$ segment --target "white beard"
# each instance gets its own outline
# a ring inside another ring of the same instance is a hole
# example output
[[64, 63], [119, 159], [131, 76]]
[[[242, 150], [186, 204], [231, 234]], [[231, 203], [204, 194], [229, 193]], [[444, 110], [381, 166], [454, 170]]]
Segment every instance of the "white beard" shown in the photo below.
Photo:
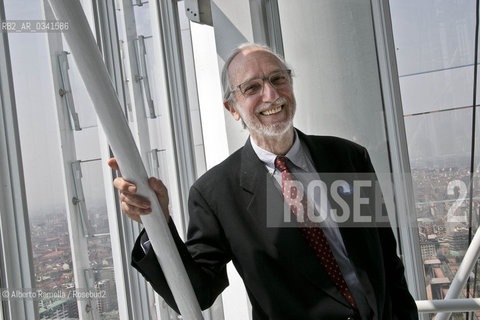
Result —
[[[249, 117], [237, 103], [235, 106], [235, 108], [240, 115], [244, 128], [247, 128], [250, 132], [254, 132], [259, 135], [264, 136], [276, 136], [281, 135], [285, 133], [293, 127], [293, 120], [295, 105], [294, 101], [292, 106], [291, 104], [291, 113], [286, 121], [281, 122], [273, 125], [264, 125], [260, 120], [253, 117]], [[260, 105], [257, 109], [264, 110], [268, 110], [274, 106], [278, 106], [289, 103], [284, 97], [278, 99], [272, 103]]]

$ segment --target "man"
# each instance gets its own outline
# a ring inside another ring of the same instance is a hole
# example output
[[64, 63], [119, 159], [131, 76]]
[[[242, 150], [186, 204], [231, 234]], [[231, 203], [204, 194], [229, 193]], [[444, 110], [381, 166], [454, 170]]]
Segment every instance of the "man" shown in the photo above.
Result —
[[[304, 320], [377, 319], [417, 319], [416, 306], [407, 288], [402, 263], [396, 255], [396, 243], [390, 228], [344, 228], [327, 220], [324, 225], [308, 226], [300, 224], [298, 228], [271, 227], [267, 221], [271, 214], [276, 218], [284, 216], [284, 201], [296, 216], [299, 203], [293, 204], [296, 196], [290, 194], [292, 181], [300, 180], [303, 172], [333, 173], [374, 172], [367, 153], [363, 147], [339, 138], [308, 136], [292, 127], [296, 106], [290, 71], [283, 60], [268, 49], [257, 45], [244, 45], [237, 48], [226, 62], [222, 75], [225, 108], [249, 131], [250, 137], [243, 147], [198, 179], [191, 188], [189, 199], [190, 224], [186, 243], [182, 242], [168, 213], [168, 198], [166, 190], [160, 180], [151, 178], [150, 184], [157, 194], [202, 309], [209, 307], [228, 284], [226, 265], [231, 260], [243, 279], [252, 304], [253, 319], [300, 319]], [[170, 306], [176, 309], [176, 305], [154, 253], [148, 244], [148, 236], [143, 232], [138, 239], [132, 254], [132, 265], [138, 269]], [[113, 183], [121, 192], [122, 208], [128, 216], [140, 222], [141, 215], [151, 212], [149, 202], [135, 194], [135, 186], [120, 178]], [[112, 159], [109, 164], [117, 169], [116, 161]], [[317, 200], [311, 199], [314, 207], [318, 209]]]

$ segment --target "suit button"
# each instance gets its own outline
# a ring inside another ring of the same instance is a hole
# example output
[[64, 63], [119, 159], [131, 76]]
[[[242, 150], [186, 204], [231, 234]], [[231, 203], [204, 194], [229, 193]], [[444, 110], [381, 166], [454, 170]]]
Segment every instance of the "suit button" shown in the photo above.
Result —
[[360, 320], [360, 317], [356, 315], [351, 315], [353, 316], [349, 316], [346, 320]]

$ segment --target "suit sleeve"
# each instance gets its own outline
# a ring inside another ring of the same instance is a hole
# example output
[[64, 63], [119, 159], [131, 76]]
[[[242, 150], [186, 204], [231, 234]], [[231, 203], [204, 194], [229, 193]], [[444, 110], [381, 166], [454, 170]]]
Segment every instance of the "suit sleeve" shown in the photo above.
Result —
[[[187, 239], [185, 245], [179, 235], [171, 218], [169, 222], [170, 230], [195, 292], [201, 308], [205, 309], [211, 306], [217, 297], [228, 285], [228, 280], [226, 270], [226, 265], [231, 258], [229, 247], [222, 229], [213, 211], [196, 187], [191, 187], [189, 201], [190, 220]], [[132, 266], [136, 268], [152, 286], [157, 293], [162, 296], [170, 307], [179, 312], [177, 305], [152, 248], [150, 248], [145, 254], [140, 244], [149, 239], [144, 229], [137, 239], [132, 254]]]
[[[386, 303], [391, 304], [392, 314], [392, 319], [397, 320], [418, 320], [418, 311], [414, 300], [409, 291], [404, 273], [404, 266], [397, 254], [397, 244], [392, 229], [389, 227], [378, 227], [377, 231], [379, 235], [384, 260], [384, 264], [386, 288]], [[374, 169], [367, 151], [364, 148], [364, 155], [366, 166], [367, 164], [366, 172], [375, 173]], [[385, 205], [382, 210], [386, 210]]]
[[408, 289], [407, 283], [404, 274], [404, 267], [402, 262], [396, 253], [396, 243], [392, 230], [387, 228], [379, 228], [378, 231], [381, 239], [386, 273], [386, 295], [387, 303], [390, 303], [392, 307], [392, 319], [397, 320], [418, 320], [418, 311], [415, 302]]

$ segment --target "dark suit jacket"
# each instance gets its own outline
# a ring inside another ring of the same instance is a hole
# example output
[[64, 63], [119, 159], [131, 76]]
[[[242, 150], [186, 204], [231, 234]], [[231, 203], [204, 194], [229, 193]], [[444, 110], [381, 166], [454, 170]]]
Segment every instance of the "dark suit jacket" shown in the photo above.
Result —
[[[297, 228], [267, 228], [266, 212], [273, 209], [282, 212], [283, 200], [279, 191], [276, 198], [267, 205], [266, 192], [275, 189], [264, 165], [257, 157], [249, 141], [245, 146], [198, 179], [191, 188], [189, 199], [190, 222], [186, 244], [181, 241], [172, 222], [169, 223], [180, 253], [202, 308], [208, 308], [228, 284], [226, 264], [231, 260], [242, 277], [252, 304], [253, 319], [290, 320], [294, 319], [311, 320], [315, 319], [328, 320], [347, 319], [354, 312], [339, 292]], [[396, 244], [391, 228], [340, 228], [341, 233], [346, 249], [374, 313], [374, 319], [397, 319], [401, 320], [418, 319], [415, 303], [407, 289], [402, 262], [396, 254]], [[300, 139], [306, 143], [318, 172], [374, 172], [369, 157], [364, 148], [349, 141], [333, 137], [307, 136], [299, 132]], [[138, 269], [170, 306], [177, 310], [175, 302], [152, 249], [145, 255], [138, 244], [146, 239], [146, 234], [141, 233], [133, 250], [132, 265]]]

